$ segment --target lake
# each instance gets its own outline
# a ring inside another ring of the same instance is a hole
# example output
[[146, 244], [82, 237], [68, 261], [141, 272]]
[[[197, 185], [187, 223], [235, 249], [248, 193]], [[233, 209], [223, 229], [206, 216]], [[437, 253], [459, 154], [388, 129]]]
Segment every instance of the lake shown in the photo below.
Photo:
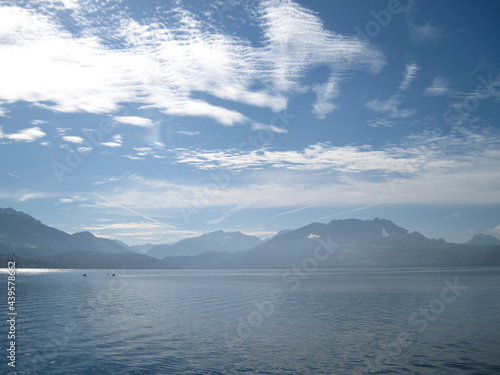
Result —
[[[317, 270], [308, 272], [290, 269], [286, 270], [84, 270], [88, 277], [82, 277], [83, 270], [16, 270], [16, 374], [352, 374], [375, 373], [414, 374], [500, 374], [500, 269], [391, 269]], [[0, 344], [3, 353], [0, 368], [4, 374], [13, 369], [7, 365], [7, 274], [3, 269], [0, 291], [4, 314]]]

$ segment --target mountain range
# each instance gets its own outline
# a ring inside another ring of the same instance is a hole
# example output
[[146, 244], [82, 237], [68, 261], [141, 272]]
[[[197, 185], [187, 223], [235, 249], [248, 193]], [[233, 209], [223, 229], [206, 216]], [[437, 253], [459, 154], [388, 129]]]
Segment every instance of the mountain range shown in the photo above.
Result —
[[153, 245], [149, 244], [130, 246], [122, 242], [98, 237], [89, 232], [69, 234], [46, 225], [24, 213], [9, 208], [0, 210], [0, 259], [16, 259], [19, 263], [18, 267], [89, 268], [142, 268], [146, 269], [191, 268], [286, 268], [292, 266], [322, 268], [355, 267], [437, 267], [460, 266], [465, 267], [500, 266], [500, 241], [492, 235], [475, 235], [468, 243], [462, 244], [449, 243], [443, 240], [428, 239], [420, 233], [402, 228], [388, 220], [376, 218], [372, 220], [334, 220], [327, 224], [313, 223], [294, 230], [282, 230], [266, 241], [238, 232], [218, 231], [182, 240], [173, 244]]

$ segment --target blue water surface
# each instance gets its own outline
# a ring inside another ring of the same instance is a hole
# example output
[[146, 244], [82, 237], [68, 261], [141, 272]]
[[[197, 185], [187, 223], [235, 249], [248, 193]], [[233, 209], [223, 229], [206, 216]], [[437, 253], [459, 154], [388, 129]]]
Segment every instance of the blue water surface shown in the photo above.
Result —
[[[35, 374], [361, 374], [366, 373], [421, 374], [500, 374], [500, 269], [459, 269], [419, 270], [397, 269], [371, 270], [290, 270], [16, 270], [16, 368], [10, 368], [5, 354], [0, 357], [0, 373]], [[4, 354], [8, 352], [7, 275], [5, 269], [0, 276], [0, 301], [4, 306], [5, 321], [0, 338], [0, 348]]]

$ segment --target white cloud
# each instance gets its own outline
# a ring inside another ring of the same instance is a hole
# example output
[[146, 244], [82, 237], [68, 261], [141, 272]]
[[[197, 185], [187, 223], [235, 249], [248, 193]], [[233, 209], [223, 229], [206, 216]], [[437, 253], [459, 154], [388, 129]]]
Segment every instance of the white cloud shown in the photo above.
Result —
[[369, 126], [377, 128], [380, 127], [393, 127], [397, 125], [397, 121], [395, 120], [390, 120], [386, 118], [380, 117], [373, 119], [368, 121], [367, 124]]
[[492, 229], [488, 229], [487, 232], [490, 234], [498, 236], [500, 235], [500, 225], [496, 226], [496, 227]]
[[88, 153], [94, 149], [92, 147], [88, 147], [82, 146], [83, 147], [78, 147], [77, 150], [79, 154], [84, 155]]
[[65, 128], [57, 127], [56, 130], [59, 134], [60, 135], [65, 135], [65, 134], [72, 129], [68, 128]]
[[79, 230], [83, 230], [90, 231], [101, 237], [110, 238], [121, 239], [127, 243], [131, 240], [156, 243], [165, 243], [168, 238], [168, 242], [174, 242], [189, 237], [194, 237], [203, 234], [202, 232], [194, 230], [186, 230], [178, 229], [171, 225], [162, 223], [142, 222], [126, 222], [124, 223], [118, 223], [89, 226], [80, 227]]
[[436, 77], [433, 81], [432, 85], [425, 90], [425, 95], [431, 96], [435, 96], [444, 95], [450, 92], [449, 85], [449, 81], [441, 77]]
[[62, 139], [67, 142], [78, 144], [82, 143], [85, 141], [82, 137], [76, 136], [63, 136]]
[[102, 145], [108, 147], [113, 147], [111, 148], [117, 147], [121, 147], [123, 143], [113, 142], [109, 141], [111, 142], [103, 142]]
[[309, 239], [313, 239], [320, 238], [320, 236], [315, 234], [311, 234], [313, 233], [309, 234], [307, 238]]
[[283, 134], [287, 134], [288, 132], [288, 130], [284, 128], [280, 127], [270, 124], [268, 125], [256, 122], [255, 121], [252, 125], [252, 130], [268, 130], [276, 133]]
[[118, 116], [114, 117], [115, 122], [116, 121], [123, 124], [132, 125], [142, 127], [150, 127], [155, 125], [155, 124], [151, 119], [135, 116]]
[[[202, 133], [198, 131], [197, 131], [177, 130], [179, 131], [176, 131], [176, 134], [190, 136], [200, 135]], [[164, 148], [164, 145], [163, 146]]]
[[113, 141], [105, 142], [102, 143], [103, 146], [115, 148], [113, 147], [121, 147], [122, 145], [122, 135], [118, 134], [112, 137]]
[[44, 120], [33, 120], [29, 122], [31, 123], [31, 124], [36, 126], [48, 124], [48, 121]]
[[24, 193], [19, 199], [18, 197], [18, 202], [24, 202], [33, 199], [41, 199], [47, 197], [47, 194], [43, 193]]
[[39, 127], [27, 128], [22, 130], [18, 133], [13, 133], [9, 134], [3, 133], [1, 126], [0, 129], [0, 139], [5, 138], [13, 141], [28, 142], [33, 142], [38, 139], [43, 138], [46, 134]]

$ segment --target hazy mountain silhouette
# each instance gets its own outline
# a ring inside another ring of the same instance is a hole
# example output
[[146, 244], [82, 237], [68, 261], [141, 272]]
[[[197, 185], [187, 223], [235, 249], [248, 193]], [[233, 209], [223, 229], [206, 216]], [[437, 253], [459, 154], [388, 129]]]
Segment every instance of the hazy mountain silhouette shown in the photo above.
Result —
[[500, 240], [498, 240], [495, 236], [491, 235], [480, 234], [476, 234], [467, 242], [466, 243], [471, 245], [490, 246], [496, 246], [500, 245]]
[[45, 225], [26, 214], [10, 208], [6, 209], [0, 209], [0, 244], [6, 247], [30, 254], [35, 252], [41, 255], [46, 254], [67, 252], [83, 250], [104, 253], [126, 253], [133, 251], [127, 245], [123, 245], [108, 239], [96, 237], [91, 232], [83, 232], [75, 233], [71, 235], [67, 233]]
[[134, 245], [130, 246], [131, 249], [138, 253], [142, 254], [146, 254], [152, 247], [157, 246], [149, 243], [146, 244]]
[[151, 248], [147, 253], [147, 255], [161, 259], [170, 256], [190, 256], [202, 254], [202, 253], [212, 251], [233, 253], [248, 250], [264, 242], [259, 237], [245, 235], [240, 232], [225, 232], [221, 230], [195, 237], [184, 239], [173, 244], [158, 245]]
[[[112, 268], [119, 264], [131, 268], [150, 268], [154, 265], [148, 260], [157, 261], [149, 257], [141, 258], [136, 256], [132, 249], [123, 243], [95, 236], [89, 232], [82, 232], [70, 234], [45, 225], [27, 214], [9, 208], [0, 210], [0, 254], [15, 254], [19, 259], [20, 267], [36, 267], [91, 268]], [[157, 268], [163, 268], [168, 264], [165, 262], [159, 266], [155, 263]]]
[[277, 237], [290, 232], [292, 231], [289, 229], [284, 229], [286, 230], [281, 230], [273, 236], [271, 238]]

